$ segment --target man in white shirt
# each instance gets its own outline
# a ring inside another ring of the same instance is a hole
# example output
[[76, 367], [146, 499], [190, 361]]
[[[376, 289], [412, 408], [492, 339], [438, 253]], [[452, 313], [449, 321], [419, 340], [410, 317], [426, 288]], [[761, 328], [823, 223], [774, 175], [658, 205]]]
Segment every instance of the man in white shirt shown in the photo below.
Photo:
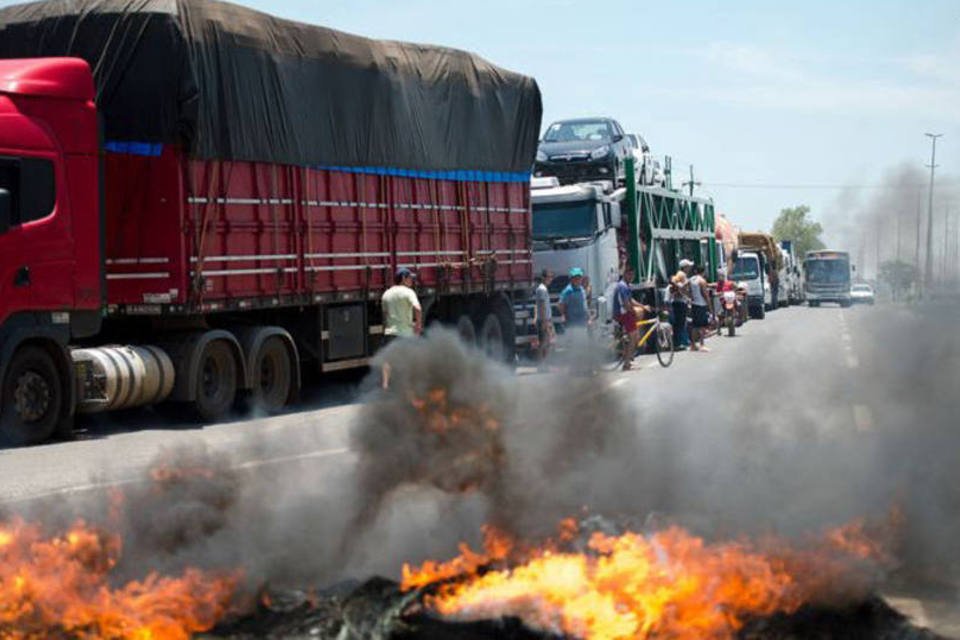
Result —
[[[382, 295], [381, 302], [384, 326], [384, 337], [380, 347], [385, 347], [395, 339], [419, 336], [422, 332], [422, 310], [416, 293], [413, 288], [415, 279], [414, 273], [406, 268], [402, 268], [397, 271], [395, 279], [395, 285], [391, 287]], [[389, 385], [390, 369], [389, 362], [384, 362], [382, 370], [383, 388], [387, 389]]]
[[536, 286], [534, 291], [535, 307], [535, 319], [538, 333], [539, 353], [539, 370], [546, 371], [546, 359], [549, 353], [554, 337], [554, 329], [552, 317], [552, 308], [548, 288], [552, 281], [554, 275], [548, 269], [544, 269], [535, 279]]

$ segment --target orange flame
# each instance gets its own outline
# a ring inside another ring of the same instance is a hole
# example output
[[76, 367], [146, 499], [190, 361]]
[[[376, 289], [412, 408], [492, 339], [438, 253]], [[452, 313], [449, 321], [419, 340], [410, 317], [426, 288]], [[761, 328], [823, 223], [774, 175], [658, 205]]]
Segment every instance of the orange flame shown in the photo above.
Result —
[[[587, 553], [562, 551], [551, 541], [538, 550], [519, 550], [515, 545], [475, 552], [463, 545], [460, 557], [445, 563], [427, 562], [418, 568], [404, 567], [402, 588], [412, 589], [434, 584], [433, 594], [424, 597], [427, 607], [442, 616], [458, 620], [473, 620], [518, 617], [529, 627], [551, 633], [592, 639], [613, 640], [654, 636], [684, 640], [732, 638], [749, 618], [794, 612], [823, 588], [821, 568], [834, 578], [844, 565], [838, 555], [853, 553], [858, 559], [877, 550], [856, 525], [828, 533], [826, 545], [807, 552], [786, 547], [765, 551], [746, 541], [710, 544], [676, 526], [648, 535], [626, 533], [617, 537], [595, 532], [589, 539]], [[562, 523], [560, 541], [571, 538], [571, 523]], [[511, 567], [501, 566], [508, 555]]]
[[187, 640], [192, 633], [211, 629], [224, 615], [239, 578], [235, 575], [213, 576], [189, 568], [178, 578], [164, 577], [152, 573], [141, 581], [133, 581], [116, 588], [110, 586], [110, 574], [121, 556], [120, 538], [78, 522], [62, 535], [45, 537], [39, 526], [15, 520], [0, 524], [0, 638], [7, 640], [36, 640], [65, 636], [83, 639], [127, 640]]
[[[15, 519], [0, 523], [0, 637], [4, 640], [43, 640], [53, 637], [69, 637], [84, 640], [186, 640], [194, 633], [211, 629], [225, 614], [240, 578], [240, 574], [214, 575], [190, 568], [179, 577], [166, 577], [152, 572], [143, 579], [114, 587], [110, 575], [117, 565], [123, 548], [120, 537], [78, 521], [63, 534], [47, 536], [39, 525]], [[125, 498], [121, 492], [110, 494], [109, 520], [116, 525]], [[161, 472], [153, 477], [158, 483], [171, 479], [171, 475]]]

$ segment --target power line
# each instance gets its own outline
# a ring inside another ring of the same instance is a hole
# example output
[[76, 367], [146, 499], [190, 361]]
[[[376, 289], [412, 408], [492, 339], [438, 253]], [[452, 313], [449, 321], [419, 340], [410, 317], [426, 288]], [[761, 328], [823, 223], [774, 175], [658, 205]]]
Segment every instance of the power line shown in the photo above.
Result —
[[895, 185], [885, 184], [793, 184], [771, 183], [736, 183], [703, 182], [702, 187], [729, 188], [768, 189], [825, 189], [829, 190], [842, 189], [889, 189], [893, 190], [912, 189], [927, 189], [929, 184], [910, 184], [906, 185], [900, 184]]

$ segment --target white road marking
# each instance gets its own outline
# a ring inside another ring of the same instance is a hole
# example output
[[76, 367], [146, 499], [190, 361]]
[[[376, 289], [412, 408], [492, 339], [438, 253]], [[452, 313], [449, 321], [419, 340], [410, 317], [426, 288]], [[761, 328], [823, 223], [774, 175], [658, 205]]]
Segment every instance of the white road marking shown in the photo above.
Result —
[[[357, 411], [357, 405], [349, 404], [348, 405], [338, 406], [320, 409], [323, 413], [323, 417], [343, 415]], [[281, 421], [276, 424], [269, 424], [264, 426], [260, 431], [267, 432], [272, 432], [294, 428], [301, 428], [304, 426], [302, 422], [293, 422]], [[339, 422], [337, 426], [343, 426], [349, 423], [345, 422]], [[305, 417], [309, 417], [309, 414], [304, 414]]]
[[850, 343], [852, 340], [852, 336], [848, 333], [845, 332], [841, 334], [841, 339], [843, 342]]
[[850, 355], [846, 355], [846, 363], [849, 369], [857, 369], [859, 366], [859, 361], [857, 357]]
[[872, 413], [869, 407], [865, 405], [857, 404], [853, 406], [854, 423], [857, 430], [862, 432], [871, 430], [873, 427], [873, 422]]
[[[128, 485], [141, 483], [145, 481], [144, 477], [139, 477], [122, 479], [106, 482], [90, 483], [22, 496], [3, 500], [3, 504], [12, 504], [31, 501], [55, 496], [75, 494], [120, 487]], [[320, 450], [292, 455], [248, 461], [229, 466], [233, 470], [243, 470], [254, 469], [275, 464], [282, 464], [300, 460], [324, 458], [349, 453], [350, 449], [345, 447]]]
[[623, 377], [620, 377], [609, 385], [611, 387], [617, 387], [621, 386], [627, 382], [627, 378]]

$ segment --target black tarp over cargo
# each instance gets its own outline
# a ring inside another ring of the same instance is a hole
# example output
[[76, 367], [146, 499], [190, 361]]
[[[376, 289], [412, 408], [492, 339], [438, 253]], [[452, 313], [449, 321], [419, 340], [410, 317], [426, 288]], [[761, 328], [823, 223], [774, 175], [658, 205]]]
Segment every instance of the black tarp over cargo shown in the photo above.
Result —
[[449, 48], [373, 40], [325, 28], [283, 20], [231, 4], [201, 0], [51, 0], [0, 9], [0, 58], [72, 56], [85, 58], [94, 70], [99, 105], [104, 114], [106, 140], [183, 144], [193, 156], [304, 165], [394, 168], [432, 171], [473, 170], [493, 172], [528, 172], [535, 155], [541, 115], [540, 93], [532, 78], [501, 69], [474, 55]]

